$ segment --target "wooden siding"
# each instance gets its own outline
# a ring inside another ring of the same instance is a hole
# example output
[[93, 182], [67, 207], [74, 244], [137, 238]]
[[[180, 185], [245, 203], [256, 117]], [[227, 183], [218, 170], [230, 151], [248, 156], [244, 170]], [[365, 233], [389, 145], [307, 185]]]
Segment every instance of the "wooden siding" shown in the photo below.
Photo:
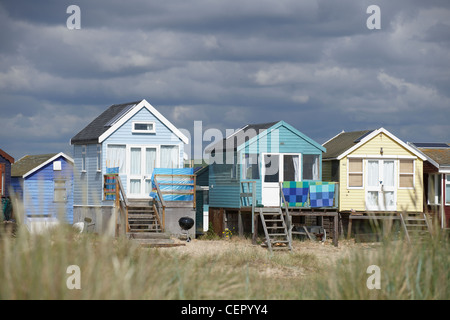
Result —
[[[247, 153], [254, 154], [271, 153], [290, 153], [311, 154], [319, 155], [319, 179], [321, 179], [322, 173], [322, 151], [309, 141], [301, 137], [289, 128], [283, 125], [266, 134], [262, 134], [238, 153], [237, 160], [238, 162], [236, 179], [231, 177], [232, 164], [227, 164], [210, 166], [210, 207], [221, 208], [240, 208], [240, 181], [249, 181], [251, 180], [241, 179], [242, 169], [240, 163], [242, 160], [242, 154]], [[262, 178], [260, 175], [260, 179], [256, 179], [256, 193], [257, 203], [262, 203]], [[259, 168], [261, 173], [261, 167], [262, 163], [260, 158]], [[219, 169], [217, 166], [223, 166]]]
[[82, 145], [74, 145], [74, 205], [100, 205], [102, 197], [102, 185], [103, 173], [97, 170], [97, 144], [88, 144], [86, 147], [86, 170], [82, 172]]
[[[397, 202], [397, 211], [422, 211], [423, 205], [423, 161], [389, 137], [384, 134], [378, 135], [363, 145], [347, 156], [360, 156], [364, 158], [373, 158], [370, 156], [377, 156], [378, 159], [382, 159], [380, 155], [380, 148], [383, 148], [383, 159], [395, 159], [395, 179]], [[366, 195], [365, 188], [367, 169], [364, 167], [364, 188], [358, 189], [351, 189], [347, 188], [347, 161], [348, 157], [345, 157], [340, 160], [339, 174], [340, 190], [340, 211], [345, 211], [353, 209], [357, 211], [362, 211], [366, 210], [365, 203], [365, 197]], [[414, 189], [404, 189], [398, 188], [398, 180], [399, 165], [398, 156], [415, 157], [415, 174], [414, 181], [415, 185]]]
[[[179, 162], [179, 168], [183, 168], [184, 143], [167, 127], [162, 123], [151, 113], [145, 108], [144, 107], [105, 140], [102, 144], [102, 171], [106, 173], [106, 162], [107, 146], [108, 144], [136, 146], [147, 145], [174, 145], [179, 146], [180, 155]], [[149, 122], [155, 122], [155, 133], [132, 133], [132, 123], [136, 121]], [[125, 190], [127, 193], [127, 177], [125, 173], [121, 178]], [[127, 164], [129, 161], [127, 158]]]
[[[108, 144], [123, 145], [175, 145], [179, 146], [180, 152], [179, 164], [181, 169], [183, 163], [184, 143], [153, 115], [145, 108], [144, 107], [106, 139], [101, 145], [101, 171], [97, 170], [97, 144], [90, 144], [86, 145], [86, 172], [81, 172], [82, 162], [82, 145], [74, 145], [74, 160], [75, 164], [74, 191], [74, 205], [92, 206], [112, 205], [112, 201], [103, 201], [103, 175], [106, 171], [106, 162], [107, 148]], [[132, 123], [135, 121], [150, 122], [155, 122], [155, 134], [141, 133], [132, 133]], [[127, 174], [120, 174], [125, 191], [127, 190]]]
[[[73, 165], [63, 157], [59, 157], [53, 161], [61, 161], [61, 171], [54, 171], [52, 162], [41, 168], [24, 179], [20, 178], [15, 178], [14, 184], [18, 187], [22, 182], [23, 186], [23, 198], [25, 217], [41, 216], [43, 215], [54, 218], [58, 217], [58, 214], [63, 214], [67, 222], [73, 223]], [[66, 197], [66, 202], [62, 205], [54, 201], [54, 197], [55, 179], [65, 179]]]

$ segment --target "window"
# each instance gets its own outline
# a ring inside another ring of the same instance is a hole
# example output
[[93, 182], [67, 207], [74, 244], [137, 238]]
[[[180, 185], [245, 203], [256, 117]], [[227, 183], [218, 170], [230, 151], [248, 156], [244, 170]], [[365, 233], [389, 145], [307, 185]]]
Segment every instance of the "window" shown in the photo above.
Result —
[[86, 145], [83, 145], [81, 150], [82, 150], [81, 152], [82, 156], [81, 171], [84, 172], [86, 171], [86, 154], [87, 150], [85, 149], [87, 149]]
[[106, 167], [109, 168], [119, 168], [119, 174], [125, 174], [126, 172], [126, 146], [124, 145], [108, 145], [107, 147], [106, 158]]
[[348, 159], [348, 187], [351, 188], [362, 188], [363, 186], [363, 159]]
[[155, 126], [154, 122], [133, 122], [132, 125], [132, 132], [135, 133], [155, 133]]
[[56, 171], [61, 171], [62, 169], [62, 165], [61, 161], [54, 161], [53, 164], [53, 170]]
[[5, 164], [0, 164], [0, 195], [2, 195], [2, 197], [5, 193], [4, 187], [5, 183]]
[[65, 180], [55, 180], [54, 183], [54, 202], [65, 202], [66, 200], [66, 191]]
[[441, 175], [435, 174], [430, 174], [428, 177], [428, 204], [433, 205], [439, 205], [440, 203], [441, 191]]
[[101, 159], [102, 147], [99, 143], [97, 146], [97, 171], [101, 171], [102, 170]]
[[319, 155], [309, 155], [305, 154], [304, 156], [303, 154], [303, 180], [319, 180]]
[[179, 155], [178, 146], [161, 146], [160, 163], [160, 167], [163, 168], [178, 168], [179, 166]]
[[286, 181], [298, 181], [299, 179], [299, 155], [284, 155], [283, 160], [283, 180]]
[[258, 154], [244, 154], [243, 170], [243, 179], [260, 179], [259, 164], [259, 159]]
[[401, 159], [400, 161], [399, 180], [399, 188], [414, 188], [414, 160], [405, 159]]
[[445, 187], [446, 199], [445, 203], [446, 205], [450, 205], [450, 175], [448, 174], [446, 174], [446, 180]]

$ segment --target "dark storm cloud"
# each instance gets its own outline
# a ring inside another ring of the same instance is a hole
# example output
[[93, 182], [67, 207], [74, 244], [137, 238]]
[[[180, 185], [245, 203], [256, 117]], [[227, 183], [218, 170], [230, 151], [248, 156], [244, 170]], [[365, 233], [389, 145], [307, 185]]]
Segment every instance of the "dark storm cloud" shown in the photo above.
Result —
[[[449, 119], [450, 59], [448, 55], [450, 6], [447, 1], [358, 1], [294, 0], [272, 1], [267, 0], [211, 1], [118, 1], [7, 1], [0, 3], [0, 115], [6, 124], [0, 129], [2, 148], [18, 157], [26, 153], [70, 151], [68, 140], [109, 105], [145, 98], [178, 127], [192, 130], [193, 122], [201, 119], [204, 128], [237, 128], [247, 123], [285, 120], [320, 143], [344, 129], [348, 130], [384, 127], [406, 140], [423, 140], [450, 141]], [[381, 30], [367, 30], [367, 7], [373, 3], [381, 7]], [[66, 29], [67, 7], [76, 3], [81, 9], [81, 30]]]

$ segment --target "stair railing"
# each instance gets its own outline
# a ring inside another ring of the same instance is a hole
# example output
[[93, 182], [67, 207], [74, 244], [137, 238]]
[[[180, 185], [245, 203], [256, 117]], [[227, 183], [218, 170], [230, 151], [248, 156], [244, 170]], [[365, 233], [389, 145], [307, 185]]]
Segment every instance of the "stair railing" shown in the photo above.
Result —
[[[163, 233], [165, 230], [165, 212], [166, 204], [161, 191], [159, 187], [159, 183], [157, 182], [157, 178], [158, 177], [154, 176], [154, 182], [156, 189], [157, 195], [158, 196], [153, 198], [153, 206], [156, 217], [161, 227]], [[160, 218], [159, 212], [161, 212], [162, 220]]]
[[[116, 183], [115, 192], [116, 190], [115, 199], [115, 207], [118, 211], [119, 212], [119, 216], [124, 218], [125, 222], [125, 232], [129, 232], [128, 212], [129, 203], [125, 192], [120, 178], [121, 177], [117, 176]], [[118, 224], [116, 220], [116, 236], [118, 232], [118, 230], [117, 232]]]

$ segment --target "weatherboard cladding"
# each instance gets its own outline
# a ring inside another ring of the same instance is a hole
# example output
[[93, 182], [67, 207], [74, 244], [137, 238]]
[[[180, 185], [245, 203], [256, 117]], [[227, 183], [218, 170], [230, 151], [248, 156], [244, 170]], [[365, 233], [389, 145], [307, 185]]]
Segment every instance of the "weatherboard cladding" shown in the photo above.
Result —
[[[283, 121], [279, 121], [260, 131], [258, 136], [249, 142], [237, 155], [237, 159], [242, 159], [242, 153], [255, 153], [259, 154], [267, 152], [312, 154], [322, 155], [323, 147]], [[236, 178], [231, 177], [232, 164], [212, 164], [210, 167], [210, 207], [217, 208], [240, 208], [240, 181], [247, 181], [241, 177], [241, 166], [238, 165]], [[260, 175], [260, 179], [256, 179], [256, 197], [258, 203], [262, 203], [262, 178]], [[263, 128], [269, 124], [251, 125], [248, 126]], [[228, 158], [232, 158], [233, 151], [229, 151]], [[320, 157], [319, 161], [320, 167], [322, 162]], [[235, 148], [240, 149], [239, 144]], [[321, 178], [321, 167], [319, 173]], [[260, 164], [260, 174], [261, 172], [261, 162]]]
[[[178, 145], [180, 152], [179, 165], [183, 166], [184, 142], [146, 108], [142, 108], [110, 135], [101, 143], [101, 159], [102, 167], [100, 172], [97, 167], [97, 155], [98, 137], [105, 132], [107, 130], [97, 130], [98, 136], [93, 143], [78, 144], [73, 141], [74, 145], [74, 163], [76, 170], [75, 176], [74, 199], [75, 205], [85, 205], [89, 206], [112, 205], [111, 201], [102, 202], [103, 173], [106, 173], [107, 151], [108, 145], [125, 145], [130, 146], [153, 145], [157, 146], [162, 145]], [[134, 121], [154, 122], [155, 128], [155, 133], [132, 133], [132, 125]], [[130, 105], [137, 105], [134, 102], [115, 106], [120, 106], [122, 113], [118, 112], [114, 112], [116, 118], [113, 117], [109, 118], [109, 124], [113, 124], [127, 112], [131, 110]], [[83, 145], [86, 145], [86, 170], [81, 173], [82, 161], [82, 151]], [[120, 177], [126, 192], [127, 190], [127, 177], [125, 173]], [[108, 117], [106, 116], [100, 116], [104, 122]], [[115, 166], [111, 162], [109, 166]], [[94, 120], [87, 128], [96, 121]]]
[[[17, 172], [24, 172], [26, 165], [22, 166], [16, 171], [16, 175], [13, 179], [13, 187], [22, 197], [24, 205], [25, 216], [30, 217], [43, 215], [54, 218], [58, 217], [58, 211], [64, 209], [66, 222], [73, 223], [73, 167], [72, 163], [62, 156], [61, 156], [24, 178]], [[54, 201], [55, 180], [65, 180], [66, 196], [66, 203], [61, 204]], [[55, 171], [52, 164], [56, 161], [61, 161], [61, 170]], [[38, 164], [42, 164], [44, 161]], [[50, 156], [47, 160], [51, 158]], [[29, 163], [30, 161], [25, 161]]]

